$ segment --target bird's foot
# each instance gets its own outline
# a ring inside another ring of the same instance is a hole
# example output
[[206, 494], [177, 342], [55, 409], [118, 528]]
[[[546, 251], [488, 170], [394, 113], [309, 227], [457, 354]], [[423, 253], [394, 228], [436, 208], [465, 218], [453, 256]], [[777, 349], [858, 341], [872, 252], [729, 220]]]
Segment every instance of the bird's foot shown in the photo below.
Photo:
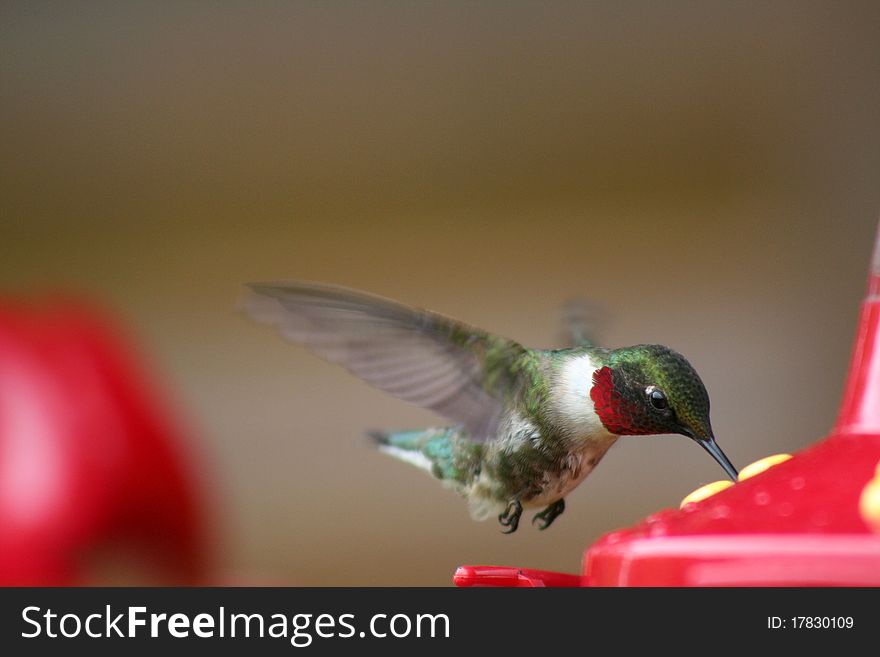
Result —
[[534, 525], [538, 521], [538, 529], [543, 530], [547, 529], [552, 524], [556, 518], [564, 512], [565, 508], [565, 503], [564, 499], [560, 499], [552, 504], [548, 505], [545, 509], [534, 516], [532, 522]]
[[509, 503], [505, 511], [498, 516], [498, 520], [501, 525], [507, 529], [503, 530], [503, 533], [508, 534], [515, 532], [518, 527], [519, 521], [523, 511], [523, 507], [519, 500], [515, 500]]

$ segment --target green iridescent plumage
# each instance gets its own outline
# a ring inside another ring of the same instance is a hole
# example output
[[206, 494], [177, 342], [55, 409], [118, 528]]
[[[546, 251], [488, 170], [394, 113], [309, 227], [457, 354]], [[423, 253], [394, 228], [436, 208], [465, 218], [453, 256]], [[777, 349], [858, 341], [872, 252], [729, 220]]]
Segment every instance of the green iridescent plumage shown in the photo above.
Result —
[[[659, 345], [637, 345], [608, 352], [606, 364], [612, 369], [623, 373], [627, 380], [627, 386], [631, 389], [641, 390], [649, 385], [653, 385], [663, 390], [667, 397], [677, 420], [692, 430], [700, 437], [708, 437], [713, 435], [709, 419], [710, 405], [708, 395], [696, 371], [684, 357], [665, 346]], [[672, 429], [664, 424], [657, 429]]]
[[435, 411], [453, 422], [449, 427], [373, 434], [383, 451], [422, 468], [467, 498], [475, 519], [496, 513], [508, 532], [516, 530], [524, 506], [546, 508], [534, 517], [543, 530], [564, 510], [564, 497], [589, 474], [620, 434], [681, 433], [699, 441], [730, 473], [735, 471], [714, 443], [709, 422], [708, 396], [698, 375], [682, 356], [665, 347], [650, 344], [609, 351], [594, 345], [581, 325], [570, 324], [574, 348], [555, 350], [536, 350], [429, 311], [412, 308], [383, 298], [333, 286], [297, 282], [253, 285], [243, 308], [254, 318], [276, 326], [286, 338], [309, 346], [315, 353], [346, 368], [369, 383], [397, 397]]

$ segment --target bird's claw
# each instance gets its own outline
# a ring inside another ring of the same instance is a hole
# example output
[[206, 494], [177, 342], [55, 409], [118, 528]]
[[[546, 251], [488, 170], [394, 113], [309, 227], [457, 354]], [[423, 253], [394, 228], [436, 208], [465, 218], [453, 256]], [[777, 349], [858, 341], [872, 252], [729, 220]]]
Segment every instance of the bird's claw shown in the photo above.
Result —
[[519, 500], [515, 500], [509, 503], [505, 511], [498, 516], [498, 520], [501, 525], [507, 528], [501, 532], [507, 534], [513, 533], [517, 530], [519, 522], [523, 509], [522, 505]]
[[533, 524], [538, 523], [538, 529], [542, 531], [548, 528], [558, 516], [562, 514], [565, 509], [565, 503], [564, 499], [561, 499], [556, 502], [548, 506], [542, 511], [538, 513], [533, 517], [532, 522]]

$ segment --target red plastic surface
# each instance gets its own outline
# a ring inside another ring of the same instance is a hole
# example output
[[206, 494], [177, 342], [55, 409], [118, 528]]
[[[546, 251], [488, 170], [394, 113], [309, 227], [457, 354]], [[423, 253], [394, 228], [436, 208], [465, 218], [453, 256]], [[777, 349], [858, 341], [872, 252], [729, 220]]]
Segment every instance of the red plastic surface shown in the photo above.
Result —
[[98, 558], [130, 553], [163, 583], [196, 583], [202, 580], [205, 558], [204, 525], [194, 482], [181, 452], [181, 437], [130, 355], [105, 322], [80, 305], [55, 301], [39, 307], [0, 301], [0, 585], [62, 585], [88, 583], [88, 570]]
[[577, 587], [583, 585], [583, 578], [579, 575], [560, 573], [555, 573], [546, 571], [492, 566], [461, 566], [456, 571], [453, 578], [455, 585], [459, 587], [482, 586], [509, 587]]
[[866, 297], [862, 305], [861, 315], [854, 344], [852, 359], [845, 389], [835, 430], [840, 433], [865, 433], [880, 434], [880, 343], [880, 272], [880, 233], [878, 235]]
[[[880, 465], [880, 233], [863, 302], [852, 359], [837, 423], [830, 436], [782, 463], [699, 502], [655, 513], [631, 528], [608, 533], [585, 551], [581, 576], [498, 567], [459, 568], [454, 581], [459, 586], [553, 586], [557, 582], [577, 582], [584, 586], [772, 586], [777, 585], [880, 586], [880, 536], [867, 524], [859, 509], [860, 496]], [[525, 578], [499, 577], [497, 573], [529, 573]]]

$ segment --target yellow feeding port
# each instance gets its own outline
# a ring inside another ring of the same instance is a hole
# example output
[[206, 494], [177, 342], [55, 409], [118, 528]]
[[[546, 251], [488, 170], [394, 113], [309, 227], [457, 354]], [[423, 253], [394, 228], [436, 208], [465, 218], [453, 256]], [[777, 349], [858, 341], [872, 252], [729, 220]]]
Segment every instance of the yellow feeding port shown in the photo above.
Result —
[[866, 524], [876, 532], [880, 532], [880, 463], [878, 463], [874, 478], [867, 483], [860, 497], [859, 508], [861, 515]]
[[754, 476], [776, 465], [792, 458], [791, 454], [775, 454], [761, 459], [748, 465], [741, 470], [738, 476], [738, 481], [742, 481]]
[[701, 501], [733, 485], [733, 482], [729, 480], [720, 480], [705, 485], [697, 489], [684, 498], [680, 504], [680, 508], [689, 503]]

